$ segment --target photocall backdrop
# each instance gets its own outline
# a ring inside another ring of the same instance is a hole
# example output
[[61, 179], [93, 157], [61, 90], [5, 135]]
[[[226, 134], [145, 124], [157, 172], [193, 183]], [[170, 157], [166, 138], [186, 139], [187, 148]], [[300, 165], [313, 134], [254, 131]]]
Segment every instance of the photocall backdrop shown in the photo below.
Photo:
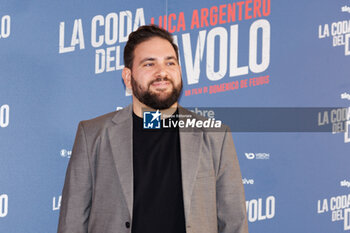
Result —
[[177, 1], [173, 0], [125, 1], [118, 0], [88, 1], [33, 1], [0, 0], [0, 233], [56, 233], [63, 184], [67, 165], [70, 157], [78, 122], [127, 106], [131, 101], [131, 97], [125, 90], [121, 77], [123, 65], [122, 53], [129, 33], [141, 25], [154, 23], [172, 32], [179, 47], [184, 89], [180, 104], [202, 114], [201, 106], [214, 114], [217, 107], [230, 114], [232, 110], [251, 108], [248, 118], [238, 118], [236, 126], [256, 124], [263, 126], [272, 122], [264, 122], [256, 108], [265, 109], [280, 123], [288, 126], [295, 118], [280, 112], [280, 108], [287, 108], [289, 113], [303, 109], [313, 109], [308, 119], [297, 117], [298, 122], [311, 121], [318, 128], [329, 126], [329, 132], [319, 132], [315, 129], [302, 132], [292, 129], [268, 132], [257, 127], [253, 132], [244, 130], [232, 131], [241, 168], [246, 197], [247, 212], [250, 232], [255, 233], [336, 233], [350, 231], [350, 137], [349, 132], [350, 76], [350, 0], [296, 1], [278, 0], [221, 0], [211, 1], [207, 0]]

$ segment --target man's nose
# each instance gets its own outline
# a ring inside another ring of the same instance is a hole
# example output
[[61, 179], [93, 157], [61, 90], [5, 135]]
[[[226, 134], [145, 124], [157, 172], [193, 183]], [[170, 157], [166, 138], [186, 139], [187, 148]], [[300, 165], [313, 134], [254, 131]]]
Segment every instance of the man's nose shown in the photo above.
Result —
[[166, 77], [168, 76], [167, 71], [165, 65], [159, 64], [157, 65], [156, 76], [159, 77], [163, 77], [161, 78]]

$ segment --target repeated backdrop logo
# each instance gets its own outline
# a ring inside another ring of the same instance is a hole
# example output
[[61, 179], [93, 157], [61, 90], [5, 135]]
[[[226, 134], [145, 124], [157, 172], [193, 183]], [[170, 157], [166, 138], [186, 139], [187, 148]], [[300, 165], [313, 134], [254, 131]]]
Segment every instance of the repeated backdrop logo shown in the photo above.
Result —
[[0, 39], [4, 39], [9, 37], [11, 32], [11, 17], [8, 15], [3, 15], [5, 16], [0, 16]]
[[275, 206], [276, 201], [275, 197], [272, 195], [265, 198], [261, 198], [253, 199], [246, 201], [246, 207], [248, 219], [249, 222], [253, 222], [266, 220], [273, 219], [275, 216], [275, 210], [276, 210]]
[[[199, 86], [184, 91], [184, 96], [203, 94], [211, 94], [220, 92], [231, 91], [243, 88], [265, 85], [271, 81], [269, 75], [258, 76], [254, 74], [260, 74], [268, 69], [270, 62], [270, 22], [266, 19], [260, 19], [270, 15], [271, 9], [270, 0], [259, 0], [252, 2], [252, 0], [240, 1], [242, 2], [224, 4], [200, 9], [193, 9], [192, 14], [186, 14], [182, 12], [150, 17], [150, 23], [156, 24], [174, 34], [174, 40], [179, 46], [179, 53], [184, 55], [184, 60], [179, 62], [183, 65], [188, 85], [200, 84], [201, 64], [206, 64], [205, 74], [208, 80], [217, 82], [222, 80], [225, 76], [236, 77], [253, 73], [252, 77], [208, 86]], [[96, 49], [95, 56], [95, 74], [120, 70], [124, 67], [122, 63], [121, 45], [124, 45], [129, 34], [140, 26], [146, 24], [145, 12], [142, 7], [135, 10], [125, 10], [118, 13], [112, 12], [105, 16], [101, 15], [94, 16], [88, 24], [80, 19], [75, 19], [73, 25], [63, 22], [59, 22], [59, 54], [67, 53], [85, 49], [87, 44]], [[237, 21], [248, 21], [253, 20], [249, 29], [249, 56], [248, 61], [238, 61], [240, 44], [238, 39], [240, 31]], [[86, 27], [92, 28], [90, 37], [84, 33]], [[217, 60], [218, 66], [214, 70], [215, 54], [219, 55]], [[185, 32], [193, 29], [202, 29], [198, 32]], [[192, 47], [191, 39], [195, 41], [196, 46]], [[243, 62], [247, 64], [239, 67], [238, 64]], [[221, 26], [230, 25], [229, 30]]]
[[[317, 214], [325, 214], [331, 211], [331, 222], [343, 222], [343, 227], [344, 231], [350, 230], [350, 194], [346, 194], [344, 195], [332, 196], [332, 197], [320, 199], [317, 202]], [[350, 143], [350, 107], [344, 107], [342, 108], [336, 108], [326, 111], [318, 113], [318, 125], [321, 126], [329, 124], [332, 124], [332, 134], [344, 133], [344, 143]], [[344, 188], [350, 188], [350, 183], [347, 179], [340, 181], [340, 186]], [[340, 99], [346, 100], [350, 100], [350, 94], [345, 92], [340, 95]]]
[[[254, 222], [272, 219], [275, 217], [275, 212], [276, 206], [275, 201], [276, 203], [275, 197], [271, 195], [265, 198], [260, 198], [248, 200], [246, 202], [246, 206], [248, 221], [252, 223]], [[58, 197], [54, 196], [52, 200], [52, 211], [57, 211], [60, 209], [62, 196], [60, 194]], [[6, 209], [6, 213], [7, 215], [7, 211]]]
[[[345, 56], [346, 56], [350, 55], [350, 20], [338, 20], [340, 21], [335, 21], [330, 23], [320, 24], [318, 27], [318, 37], [319, 39], [323, 39], [332, 38], [331, 43], [332, 41], [332, 46], [335, 47], [344, 46], [344, 52]], [[339, 10], [345, 14], [346, 14], [350, 13], [350, 6], [346, 5], [343, 5]]]
[[[317, 201], [317, 214], [324, 214], [330, 212], [331, 212], [331, 221], [333, 222], [337, 222], [342, 221], [343, 223], [344, 230], [350, 230], [350, 194], [347, 194], [343, 195], [333, 196], [329, 198], [324, 198]], [[342, 181], [340, 186], [344, 186], [342, 184], [345, 181]], [[348, 183], [347, 183], [345, 187], [348, 187]]]
[[[276, 200], [275, 196], [271, 195], [265, 198], [259, 198], [246, 201], [246, 207], [248, 219], [248, 221], [252, 223], [254, 222], [273, 219], [275, 216], [276, 204]], [[245, 158], [250, 161], [257, 160], [266, 161], [270, 159], [270, 153], [260, 152], [252, 153], [254, 152], [247, 152], [243, 154]], [[255, 181], [254, 179], [247, 178], [243, 178], [242, 181], [244, 185], [254, 185]]]
[[[122, 57], [120, 45], [121, 44], [126, 42], [129, 34], [140, 26], [145, 25], [144, 8], [138, 8], [133, 13], [129, 10], [122, 11], [118, 13], [112, 12], [105, 16], [99, 15], [94, 16], [91, 21], [89, 27], [91, 28], [90, 43], [91, 46], [96, 49], [95, 62], [95, 74], [100, 74], [105, 72], [109, 72], [122, 69], [125, 65], [122, 65]], [[59, 27], [59, 54], [73, 52], [77, 49], [80, 50], [85, 49], [86, 34], [84, 34], [84, 28], [86, 26], [81, 19], [75, 19], [73, 25], [68, 25], [64, 22], [60, 22]], [[66, 35], [69, 30], [71, 36]], [[67, 38], [67, 36], [71, 38], [69, 43]], [[110, 46], [106, 48], [100, 48], [104, 46]]]
[[[325, 125], [332, 124], [332, 134], [336, 134], [343, 133], [344, 135], [344, 143], [349, 143], [350, 141], [350, 107], [344, 107], [340, 108], [336, 108], [329, 110], [321, 112], [318, 112], [318, 126], [321, 126], [320, 127]], [[349, 100], [350, 99], [350, 95], [346, 92], [341, 94], [341, 99]]]
[[8, 195], [6, 194], [1, 194], [0, 197], [0, 218], [6, 217], [8, 213], [8, 203], [9, 203], [8, 199]]

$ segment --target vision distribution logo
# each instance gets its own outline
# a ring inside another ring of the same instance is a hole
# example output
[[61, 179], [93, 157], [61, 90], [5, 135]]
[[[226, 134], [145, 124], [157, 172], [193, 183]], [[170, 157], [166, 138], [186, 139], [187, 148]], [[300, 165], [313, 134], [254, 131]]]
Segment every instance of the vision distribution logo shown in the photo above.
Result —
[[266, 160], [270, 159], [270, 154], [268, 153], [245, 153], [246, 158], [249, 160], [257, 159], [258, 160]]

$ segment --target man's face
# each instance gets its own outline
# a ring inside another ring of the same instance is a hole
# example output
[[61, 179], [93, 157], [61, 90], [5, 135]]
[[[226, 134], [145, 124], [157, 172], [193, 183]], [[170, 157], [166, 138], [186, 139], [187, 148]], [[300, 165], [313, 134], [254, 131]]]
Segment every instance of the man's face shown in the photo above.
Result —
[[182, 88], [181, 70], [177, 60], [175, 51], [171, 44], [166, 40], [159, 37], [154, 37], [137, 45], [134, 51], [134, 56], [133, 65], [131, 71], [131, 82], [133, 94], [140, 102], [154, 109], [165, 109], [171, 107], [179, 98]]

